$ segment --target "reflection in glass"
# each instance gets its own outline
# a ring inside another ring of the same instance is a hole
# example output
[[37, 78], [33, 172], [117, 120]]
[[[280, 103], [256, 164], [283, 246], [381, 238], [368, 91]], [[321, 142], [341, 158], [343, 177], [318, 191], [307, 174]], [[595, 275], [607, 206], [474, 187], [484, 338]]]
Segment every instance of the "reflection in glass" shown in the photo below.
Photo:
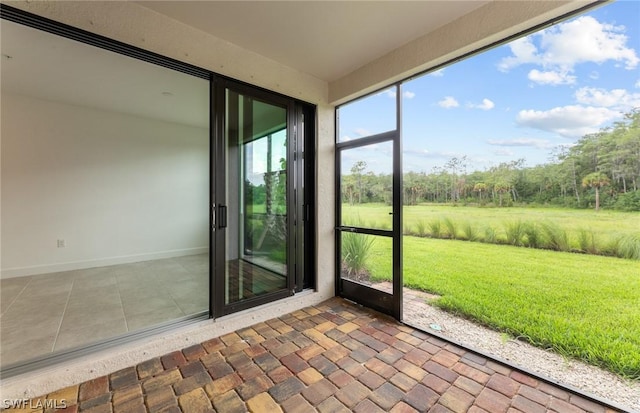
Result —
[[[392, 87], [385, 90], [339, 107], [338, 109], [339, 129], [337, 140], [339, 143], [375, 135], [381, 133], [391, 131], [397, 129], [396, 102], [396, 88]], [[367, 116], [362, 116], [363, 112]]]
[[287, 233], [287, 137], [286, 108], [271, 105], [241, 94], [227, 90], [227, 173], [228, 225], [226, 233], [227, 247], [227, 260], [225, 282], [225, 304], [233, 303], [282, 289], [286, 287], [288, 238]]
[[391, 293], [392, 291], [392, 238], [358, 233], [346, 232], [341, 232], [341, 277], [373, 288]]
[[392, 141], [341, 151], [341, 188], [342, 218], [341, 225], [346, 226], [361, 227], [386, 230], [392, 230], [392, 174], [393, 170]]

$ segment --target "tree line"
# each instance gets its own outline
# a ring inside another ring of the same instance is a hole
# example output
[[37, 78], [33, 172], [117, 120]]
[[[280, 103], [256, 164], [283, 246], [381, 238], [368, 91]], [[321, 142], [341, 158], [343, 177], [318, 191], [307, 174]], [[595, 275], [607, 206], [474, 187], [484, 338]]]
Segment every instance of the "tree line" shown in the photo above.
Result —
[[[459, 203], [483, 205], [506, 206], [531, 204], [538, 205], [553, 205], [578, 208], [607, 208], [631, 211], [640, 211], [640, 108], [623, 115], [623, 119], [596, 133], [585, 135], [573, 145], [556, 149], [548, 163], [527, 168], [524, 159], [501, 163], [486, 170], [467, 172], [468, 160], [466, 156], [450, 158], [442, 167], [435, 167], [429, 172], [405, 172], [403, 178], [403, 194], [405, 206], [426, 202], [435, 203]], [[367, 169], [366, 161], [358, 161], [351, 167], [350, 174], [342, 176], [342, 200], [351, 204], [375, 202], [391, 203], [392, 176], [388, 174], [375, 174]]]

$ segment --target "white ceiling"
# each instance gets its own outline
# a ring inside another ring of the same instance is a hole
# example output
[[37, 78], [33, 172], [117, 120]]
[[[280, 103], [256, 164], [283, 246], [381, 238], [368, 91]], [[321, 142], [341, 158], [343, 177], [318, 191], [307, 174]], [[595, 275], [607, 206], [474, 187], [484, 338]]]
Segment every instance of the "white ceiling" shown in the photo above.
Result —
[[1, 91], [75, 105], [170, 121], [205, 128], [209, 126], [209, 81], [172, 70], [8, 21], [3, 19], [0, 26], [2, 59], [1, 66]]
[[485, 0], [373, 1], [363, 0], [359, 1], [138, 1], [140, 5], [281, 63], [327, 81], [333, 81], [411, 41], [424, 35], [490, 2]]
[[[328, 81], [335, 80], [409, 42], [487, 3], [477, 1], [143, 1], [139, 4], [278, 62]], [[208, 81], [7, 21], [1, 20], [1, 87], [3, 91], [72, 104], [160, 119], [202, 127], [208, 127]]]

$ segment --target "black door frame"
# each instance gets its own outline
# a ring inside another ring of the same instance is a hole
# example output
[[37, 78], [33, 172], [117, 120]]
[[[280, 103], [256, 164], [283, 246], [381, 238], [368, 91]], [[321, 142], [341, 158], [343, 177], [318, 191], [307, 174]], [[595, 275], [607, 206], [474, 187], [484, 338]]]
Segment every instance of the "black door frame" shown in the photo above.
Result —
[[[310, 170], [314, 163], [307, 164], [307, 159], [315, 157], [313, 149], [315, 122], [303, 122], [305, 118], [315, 118], [315, 111], [313, 106], [288, 97], [221, 76], [213, 75], [211, 83], [211, 146], [210, 237], [210, 314], [212, 318], [218, 317], [291, 296], [314, 283], [315, 260], [310, 253], [315, 256], [315, 242], [313, 236], [315, 229], [313, 216], [314, 204], [314, 177]], [[285, 108], [287, 112], [287, 230], [288, 237], [287, 250], [287, 280], [285, 288], [241, 301], [225, 304], [226, 240], [226, 213], [227, 205], [226, 192], [227, 184], [225, 131], [226, 127], [226, 90], [230, 90], [266, 103]]]
[[[335, 203], [336, 218], [335, 233], [336, 257], [336, 295], [349, 299], [392, 316], [399, 321], [402, 321], [403, 305], [402, 289], [403, 285], [402, 262], [402, 165], [401, 114], [401, 92], [399, 83], [394, 85], [396, 100], [396, 129], [370, 136], [336, 143], [335, 172], [335, 186], [336, 190]], [[391, 141], [393, 148], [392, 159], [393, 164], [392, 179], [392, 230], [386, 230], [342, 225], [342, 202], [341, 155], [342, 151], [377, 144]], [[342, 236], [344, 232], [387, 237], [392, 237], [392, 293], [390, 294], [341, 277], [341, 264]], [[336, 108], [336, 141], [338, 141], [339, 121], [338, 111]]]

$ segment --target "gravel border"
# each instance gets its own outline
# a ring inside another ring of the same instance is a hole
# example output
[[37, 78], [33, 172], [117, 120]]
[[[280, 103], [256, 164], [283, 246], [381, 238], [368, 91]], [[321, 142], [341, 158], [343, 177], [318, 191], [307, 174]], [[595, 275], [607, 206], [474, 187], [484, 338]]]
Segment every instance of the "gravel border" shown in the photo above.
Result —
[[[533, 346], [525, 342], [509, 338], [502, 334], [465, 319], [453, 315], [426, 303], [426, 299], [437, 297], [430, 294], [404, 288], [403, 321], [420, 328], [427, 332], [432, 332], [497, 357], [510, 363], [560, 383], [566, 384], [619, 406], [640, 412], [640, 382], [627, 380], [607, 371]], [[390, 286], [376, 284], [374, 288], [390, 290]], [[438, 326], [441, 330], [435, 330], [432, 325]]]

